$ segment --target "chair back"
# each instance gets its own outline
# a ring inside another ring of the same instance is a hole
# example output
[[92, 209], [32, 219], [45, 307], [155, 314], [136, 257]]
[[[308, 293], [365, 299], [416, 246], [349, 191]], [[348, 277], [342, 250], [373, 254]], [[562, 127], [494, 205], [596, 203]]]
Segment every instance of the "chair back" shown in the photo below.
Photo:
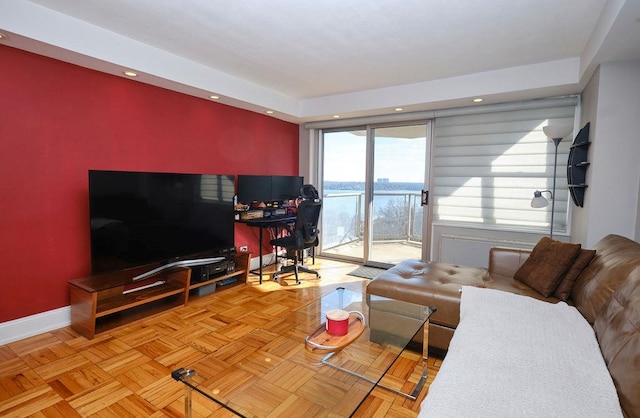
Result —
[[304, 200], [297, 206], [297, 217], [294, 232], [296, 239], [297, 248], [305, 248], [318, 245], [318, 236], [319, 232], [318, 225], [322, 204], [322, 200]]
[[317, 190], [314, 185], [308, 184], [306, 184], [300, 187], [300, 196], [305, 200], [319, 200], [319, 195]]

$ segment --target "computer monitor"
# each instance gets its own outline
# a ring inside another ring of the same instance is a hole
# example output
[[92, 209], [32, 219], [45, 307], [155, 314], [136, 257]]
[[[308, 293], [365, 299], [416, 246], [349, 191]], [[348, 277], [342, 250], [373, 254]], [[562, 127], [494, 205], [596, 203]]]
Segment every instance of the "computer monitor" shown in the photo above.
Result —
[[304, 178], [300, 176], [271, 176], [249, 175], [239, 175], [237, 186], [237, 199], [239, 203], [247, 204], [255, 201], [260, 202], [268, 202], [294, 199], [300, 196], [300, 189], [304, 183]]
[[271, 176], [245, 175], [239, 175], [237, 183], [237, 199], [239, 203], [250, 203], [254, 201], [262, 202], [271, 201]]
[[300, 190], [303, 185], [303, 177], [295, 176], [272, 176], [272, 185], [271, 196], [273, 201], [278, 201], [294, 199], [300, 196]]

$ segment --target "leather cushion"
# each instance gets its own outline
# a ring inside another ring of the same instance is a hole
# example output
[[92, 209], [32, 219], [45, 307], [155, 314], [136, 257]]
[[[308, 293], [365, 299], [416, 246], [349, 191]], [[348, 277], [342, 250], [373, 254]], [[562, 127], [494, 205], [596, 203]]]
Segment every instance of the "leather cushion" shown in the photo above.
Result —
[[640, 265], [638, 265], [618, 288], [595, 319], [594, 328], [602, 353], [617, 390], [621, 405], [627, 416], [632, 417], [640, 417]]
[[596, 250], [581, 249], [578, 254], [575, 260], [569, 269], [564, 275], [561, 280], [553, 295], [557, 298], [563, 301], [567, 301], [570, 297], [572, 288], [577, 278], [585, 267], [589, 264], [596, 254]]
[[543, 237], [536, 245], [532, 251], [530, 256], [515, 273], [515, 279], [519, 280], [546, 297], [551, 296], [565, 274], [569, 269], [578, 255], [581, 245], [562, 242]]
[[487, 274], [486, 269], [435, 262], [425, 262], [417, 260], [404, 260], [395, 266], [379, 275], [367, 284], [367, 294], [378, 295], [408, 302], [437, 308], [436, 312], [431, 316], [431, 322], [455, 329], [459, 321], [460, 288], [464, 285], [484, 287], [484, 279]]
[[622, 236], [611, 234], [601, 239], [594, 247], [596, 255], [589, 265], [584, 269], [575, 282], [571, 292], [571, 300], [589, 323], [593, 324], [597, 314], [609, 300], [616, 289], [627, 277], [631, 271], [640, 266], [640, 244]]

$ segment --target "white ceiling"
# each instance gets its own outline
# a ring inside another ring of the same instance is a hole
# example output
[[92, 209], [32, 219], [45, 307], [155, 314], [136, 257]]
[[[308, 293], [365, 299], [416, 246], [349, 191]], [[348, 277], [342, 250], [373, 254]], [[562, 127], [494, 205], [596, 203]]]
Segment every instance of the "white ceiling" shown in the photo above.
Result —
[[393, 113], [394, 107], [403, 107], [405, 112], [471, 105], [470, 99], [479, 95], [488, 103], [553, 96], [579, 92], [596, 66], [602, 62], [640, 58], [640, 0], [355, 0], [272, 0], [182, 0], [3, 0], [0, 4], [0, 32], [9, 36], [1, 43], [118, 75], [125, 69], [133, 69], [141, 73], [137, 80], [205, 98], [218, 93], [221, 102], [259, 112], [273, 109], [275, 117], [296, 122], [329, 119], [335, 114], [347, 117]]

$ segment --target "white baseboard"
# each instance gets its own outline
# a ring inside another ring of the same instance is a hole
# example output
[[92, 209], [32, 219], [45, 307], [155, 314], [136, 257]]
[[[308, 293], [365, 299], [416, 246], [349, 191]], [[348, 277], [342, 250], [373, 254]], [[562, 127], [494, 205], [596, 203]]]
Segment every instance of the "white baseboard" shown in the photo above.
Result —
[[71, 324], [70, 306], [60, 308], [6, 322], [0, 324], [0, 345], [6, 344], [46, 332], [68, 326]]
[[[275, 263], [275, 253], [271, 253], [267, 254], [263, 254], [263, 266], [265, 266], [270, 265]], [[250, 270], [256, 270], [260, 267], [260, 262], [259, 257], [252, 257], [250, 261]]]

